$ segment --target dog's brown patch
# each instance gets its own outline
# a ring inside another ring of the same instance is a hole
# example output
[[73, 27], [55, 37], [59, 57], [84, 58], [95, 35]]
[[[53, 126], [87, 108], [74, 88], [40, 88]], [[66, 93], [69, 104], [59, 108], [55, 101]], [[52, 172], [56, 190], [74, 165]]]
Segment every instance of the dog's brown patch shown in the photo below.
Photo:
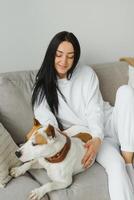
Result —
[[39, 145], [43, 144], [47, 144], [47, 140], [39, 133], [37, 131], [37, 134], [35, 136], [35, 143]]
[[85, 143], [89, 140], [93, 139], [91, 138], [93, 137], [89, 134], [87, 133], [83, 133], [81, 132], [72, 137], [76, 137], [80, 139]]
[[41, 127], [41, 125], [38, 120], [34, 118], [34, 124], [32, 128], [26, 136], [26, 139], [29, 140], [29, 139], [33, 134], [33, 133]]
[[45, 133], [48, 135], [46, 136], [52, 136], [54, 139], [55, 135], [55, 131], [53, 126], [49, 124], [46, 130], [45, 129]]

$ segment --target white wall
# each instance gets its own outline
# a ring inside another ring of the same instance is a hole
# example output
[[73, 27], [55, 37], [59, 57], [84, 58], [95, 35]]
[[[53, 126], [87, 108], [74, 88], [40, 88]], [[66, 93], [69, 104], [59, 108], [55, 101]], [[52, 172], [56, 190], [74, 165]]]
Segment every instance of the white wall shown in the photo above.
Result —
[[82, 50], [82, 56], [81, 58], [82, 62], [90, 64], [97, 63], [109, 62], [118, 60], [122, 56], [134, 56], [134, 0], [58, 0], [0, 0], [0, 72], [20, 70], [26, 70], [39, 68], [42, 62], [46, 48], [51, 38], [58, 32], [64, 30], [72, 31], [78, 38], [81, 44]]

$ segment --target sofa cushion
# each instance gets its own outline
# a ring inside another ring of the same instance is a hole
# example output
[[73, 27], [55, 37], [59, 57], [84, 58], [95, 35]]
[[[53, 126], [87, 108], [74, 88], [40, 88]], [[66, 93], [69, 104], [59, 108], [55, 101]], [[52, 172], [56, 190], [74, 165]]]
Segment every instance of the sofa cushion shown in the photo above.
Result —
[[[60, 190], [50, 192], [49, 195], [51, 200], [83, 200], [81, 199], [88, 200], [110, 200], [109, 194], [108, 192], [107, 177], [103, 167], [101, 167], [96, 161], [90, 168], [85, 171], [74, 176], [73, 177], [73, 181], [71, 185], [68, 188]], [[32, 176], [41, 184], [47, 183], [50, 180], [47, 175], [44, 169], [40, 169], [36, 170], [37, 169], [33, 169], [29, 171]], [[98, 197], [99, 195], [99, 199]]]
[[100, 64], [92, 65], [93, 68], [98, 76], [100, 83], [100, 89], [102, 93], [103, 99], [106, 101], [108, 101], [112, 104], [110, 105], [114, 105], [116, 94], [117, 89], [122, 85], [127, 83], [128, 81], [128, 64], [124, 62], [114, 62], [112, 63]]
[[17, 146], [13, 140], [10, 135], [7, 131], [0, 122], [0, 187], [5, 187], [5, 186], [11, 179], [12, 178], [9, 174], [9, 170], [11, 167], [19, 165], [21, 163], [17, 158], [15, 155], [15, 152], [18, 147]]
[[31, 128], [32, 127], [33, 115], [31, 104], [30, 104], [33, 85], [34, 80], [36, 72], [33, 72], [29, 71], [27, 72], [15, 72], [3, 74], [0, 75], [0, 120], [8, 131], [10, 131], [11, 134], [15, 142], [19, 143], [23, 143], [26, 134]]
[[[4, 189], [0, 189], [0, 200], [26, 200], [31, 190], [35, 189], [36, 188], [40, 187], [40, 185], [27, 174], [26, 175], [18, 177], [14, 179], [11, 180], [13, 181], [10, 181]], [[42, 199], [43, 200], [48, 200], [48, 198], [46, 194]]]
[[44, 169], [31, 169], [28, 171], [33, 178], [40, 184], [42, 185], [48, 183], [50, 181], [51, 181], [47, 174], [46, 170]]

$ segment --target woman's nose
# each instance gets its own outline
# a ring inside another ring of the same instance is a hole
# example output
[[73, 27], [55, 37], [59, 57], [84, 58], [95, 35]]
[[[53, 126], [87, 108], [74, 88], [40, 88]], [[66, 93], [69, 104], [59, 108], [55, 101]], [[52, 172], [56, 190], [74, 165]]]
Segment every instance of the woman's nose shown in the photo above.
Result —
[[67, 62], [67, 57], [65, 56], [63, 56], [61, 60], [62, 65], [66, 66]]

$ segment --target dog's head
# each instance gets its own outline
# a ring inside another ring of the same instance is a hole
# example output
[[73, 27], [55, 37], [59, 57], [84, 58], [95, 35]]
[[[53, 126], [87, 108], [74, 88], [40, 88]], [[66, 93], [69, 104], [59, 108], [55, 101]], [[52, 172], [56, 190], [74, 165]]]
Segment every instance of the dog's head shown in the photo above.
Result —
[[37, 159], [41, 157], [48, 157], [54, 154], [55, 154], [56, 150], [58, 151], [60, 147], [61, 145], [62, 147], [64, 140], [65, 142], [65, 138], [60, 132], [60, 131], [51, 125], [48, 125], [47, 129], [38, 124], [38, 126], [37, 128], [35, 123], [34, 126], [30, 132], [29, 133], [27, 138], [28, 140], [25, 144], [20, 147], [16, 152], [16, 156], [23, 162], [29, 161], [33, 159]]

